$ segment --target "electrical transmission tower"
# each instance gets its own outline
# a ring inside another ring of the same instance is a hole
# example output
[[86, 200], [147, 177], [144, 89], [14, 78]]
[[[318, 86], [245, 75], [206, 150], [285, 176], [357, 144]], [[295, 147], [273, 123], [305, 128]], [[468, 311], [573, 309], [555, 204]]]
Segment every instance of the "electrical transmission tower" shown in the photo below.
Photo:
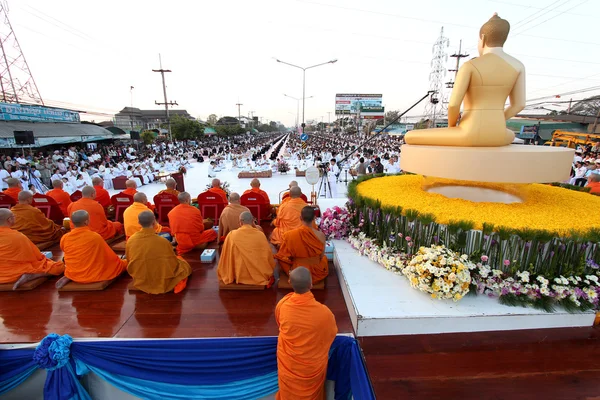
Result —
[[458, 52], [451, 55], [450, 57], [456, 58], [456, 65], [455, 69], [451, 69], [447, 70], [450, 72], [454, 72], [454, 80], [452, 80], [448, 82], [446, 82], [446, 87], [452, 89], [456, 80], [456, 79], [460, 64], [460, 60], [461, 58], [465, 58], [469, 56], [469, 54], [464, 53], [461, 53], [462, 47], [462, 39], [461, 41], [460, 39]]
[[433, 128], [437, 117], [444, 112], [444, 78], [446, 74], [446, 64], [448, 57], [446, 50], [449, 46], [449, 39], [444, 36], [444, 30], [442, 26], [440, 35], [434, 44], [432, 51], [431, 70], [429, 78], [429, 89], [434, 92], [429, 103], [428, 102], [425, 108], [425, 115], [429, 122], [429, 127]]
[[14, 31], [8, 17], [8, 6], [4, 3], [0, 3], [0, 48], [2, 52], [0, 59], [0, 80], [1, 100], [10, 103], [23, 103], [44, 104], [36, 84], [17, 39]]

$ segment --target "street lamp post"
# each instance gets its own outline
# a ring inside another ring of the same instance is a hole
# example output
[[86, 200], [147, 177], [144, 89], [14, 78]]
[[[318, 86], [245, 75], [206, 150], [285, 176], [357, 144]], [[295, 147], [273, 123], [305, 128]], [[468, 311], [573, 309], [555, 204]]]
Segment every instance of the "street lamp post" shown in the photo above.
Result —
[[[299, 98], [298, 98], [284, 94], [284, 96], [295, 100], [297, 101], [297, 105], [296, 122], [296, 129], [299, 125], [299, 103], [301, 99]], [[312, 98], [315, 96], [310, 96], [305, 99], [308, 99]]]
[[319, 66], [323, 66], [323, 65], [336, 63], [339, 60], [335, 59], [334, 59], [324, 63], [322, 63], [307, 67], [302, 67], [276, 59], [275, 60], [279, 63], [280, 63], [300, 69], [303, 71], [303, 78], [302, 101], [302, 106], [303, 110], [302, 115], [302, 123], [304, 126], [305, 116], [305, 76], [306, 70], [314, 68]]

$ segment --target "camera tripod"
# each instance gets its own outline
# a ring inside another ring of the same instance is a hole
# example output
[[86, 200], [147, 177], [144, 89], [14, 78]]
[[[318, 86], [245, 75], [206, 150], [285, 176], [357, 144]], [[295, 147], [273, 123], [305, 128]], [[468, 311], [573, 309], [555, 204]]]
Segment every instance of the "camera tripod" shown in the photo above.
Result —
[[328, 172], [324, 171], [323, 172], [320, 179], [319, 186], [317, 193], [317, 197], [321, 197], [321, 193], [323, 190], [323, 197], [327, 198], [327, 190], [329, 187], [329, 193], [331, 193], [331, 188], [330, 183], [328, 179], [327, 173]]

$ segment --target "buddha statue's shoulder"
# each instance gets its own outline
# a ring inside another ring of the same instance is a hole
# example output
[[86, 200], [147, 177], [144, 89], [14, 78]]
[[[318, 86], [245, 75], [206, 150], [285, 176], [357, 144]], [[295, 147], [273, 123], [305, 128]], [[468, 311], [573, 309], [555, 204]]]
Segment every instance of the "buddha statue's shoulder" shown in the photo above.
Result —
[[502, 52], [503, 53], [489, 53], [479, 57], [471, 59], [467, 62], [473, 66], [478, 69], [484, 66], [492, 63], [496, 63], [500, 60], [511, 66], [515, 70], [520, 73], [525, 71], [524, 65], [517, 59], [513, 57], [506, 53]]

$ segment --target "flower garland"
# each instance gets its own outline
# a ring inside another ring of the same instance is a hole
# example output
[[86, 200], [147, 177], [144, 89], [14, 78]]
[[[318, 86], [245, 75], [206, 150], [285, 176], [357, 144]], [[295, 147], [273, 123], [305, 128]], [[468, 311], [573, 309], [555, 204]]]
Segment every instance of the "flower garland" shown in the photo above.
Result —
[[326, 236], [328, 240], [335, 239], [341, 239], [348, 236], [350, 229], [350, 215], [347, 209], [336, 206], [335, 207], [326, 209], [326, 210], [322, 215], [319, 224], [319, 228]]

